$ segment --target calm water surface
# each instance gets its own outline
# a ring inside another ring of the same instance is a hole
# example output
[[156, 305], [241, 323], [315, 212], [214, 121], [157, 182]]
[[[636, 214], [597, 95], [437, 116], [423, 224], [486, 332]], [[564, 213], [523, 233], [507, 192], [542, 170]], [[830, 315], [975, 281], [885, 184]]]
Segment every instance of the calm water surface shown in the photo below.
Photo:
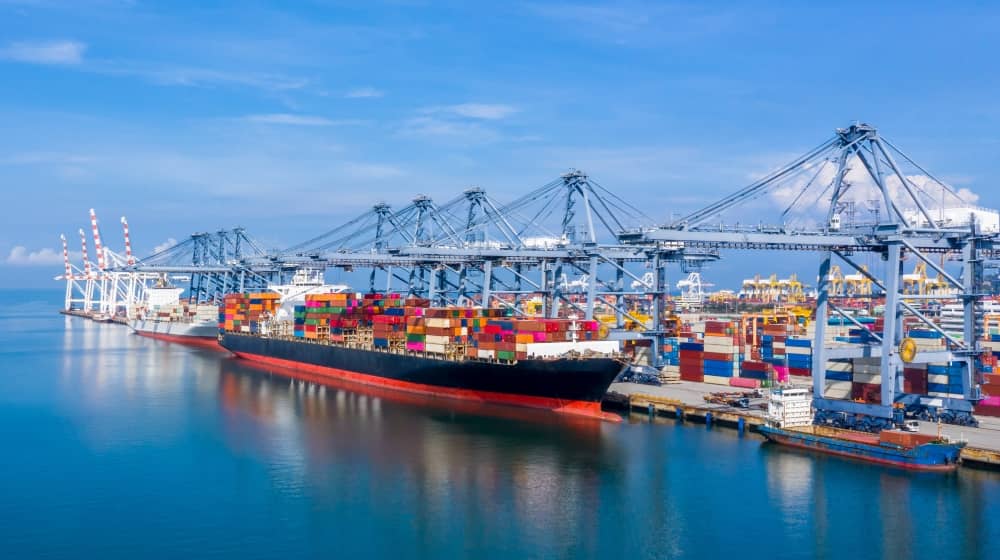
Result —
[[956, 475], [914, 474], [837, 459], [803, 455], [763, 445], [756, 436], [738, 437], [734, 431], [635, 419], [619, 424], [567, 420], [509, 409], [465, 407], [291, 381], [230, 359], [225, 354], [154, 341], [128, 334], [127, 328], [58, 316], [58, 292], [0, 292], [0, 435], [5, 443], [0, 465], [0, 558], [296, 558], [300, 557], [431, 558], [711, 558], [726, 555], [755, 558], [1000, 558], [1000, 473], [965, 470]]

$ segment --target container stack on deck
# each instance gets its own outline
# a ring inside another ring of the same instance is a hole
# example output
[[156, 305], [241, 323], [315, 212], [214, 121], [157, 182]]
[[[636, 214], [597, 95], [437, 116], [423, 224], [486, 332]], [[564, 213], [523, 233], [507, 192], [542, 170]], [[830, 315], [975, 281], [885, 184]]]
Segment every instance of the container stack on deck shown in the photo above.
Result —
[[171, 305], [162, 305], [149, 310], [145, 314], [145, 319], [149, 319], [158, 321], [181, 322], [188, 322], [204, 320], [209, 321], [214, 321], [216, 316], [220, 315], [218, 307], [210, 304], [190, 304], [186, 302], [181, 302]]
[[260, 292], [262, 293], [232, 294], [227, 294], [224, 298], [219, 319], [220, 328], [227, 331], [249, 333], [255, 334], [259, 332], [262, 321], [274, 315], [280, 303], [280, 295], [270, 292]]
[[[508, 361], [524, 359], [537, 355], [558, 355], [572, 349], [575, 342], [600, 341], [598, 321], [567, 319], [536, 319], [514, 318], [510, 309], [467, 307], [430, 307], [427, 299], [410, 297], [405, 299], [399, 295], [337, 293], [308, 295], [304, 305], [295, 307], [293, 333], [295, 337], [318, 341], [353, 344], [387, 350], [430, 354], [457, 359], [469, 358]], [[566, 348], [558, 347], [561, 342]]]

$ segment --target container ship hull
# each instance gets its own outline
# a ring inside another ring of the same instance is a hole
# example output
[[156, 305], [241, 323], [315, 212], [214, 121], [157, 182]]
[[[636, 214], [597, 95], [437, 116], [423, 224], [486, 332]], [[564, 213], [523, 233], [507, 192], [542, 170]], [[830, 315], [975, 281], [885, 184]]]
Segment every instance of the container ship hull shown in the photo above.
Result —
[[136, 320], [129, 324], [136, 334], [156, 339], [204, 347], [218, 348], [218, 323], [193, 323], [178, 321]]
[[565, 358], [520, 360], [512, 364], [474, 360], [458, 361], [391, 352], [270, 338], [226, 332], [221, 335], [220, 344], [239, 358], [360, 383], [427, 395], [547, 409], [560, 412], [605, 418], [611, 417], [600, 410], [600, 402], [612, 382], [624, 367], [622, 362], [613, 358]]
[[793, 429], [784, 429], [766, 425], [759, 428], [760, 433], [768, 440], [777, 444], [835, 455], [912, 470], [929, 471], [951, 471], [957, 468], [962, 445], [941, 443], [927, 443], [908, 448], [890, 445], [870, 443], [837, 437], [815, 434], [808, 431]]

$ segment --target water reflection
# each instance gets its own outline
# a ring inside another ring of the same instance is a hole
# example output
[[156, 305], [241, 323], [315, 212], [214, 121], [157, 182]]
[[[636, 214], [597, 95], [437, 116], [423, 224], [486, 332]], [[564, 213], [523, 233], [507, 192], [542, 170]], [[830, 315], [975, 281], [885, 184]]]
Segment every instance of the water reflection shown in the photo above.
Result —
[[[339, 384], [296, 373], [296, 379], [281, 378], [232, 359], [218, 360], [219, 396], [227, 442], [235, 452], [267, 456], [273, 463], [274, 483], [286, 489], [305, 485], [328, 505], [351, 499], [354, 492], [369, 492], [378, 501], [392, 502], [397, 514], [413, 520], [415, 531], [431, 541], [454, 530], [455, 521], [468, 518], [479, 507], [504, 507], [521, 530], [548, 534], [547, 539], [571, 539], [576, 527], [596, 525], [599, 471], [616, 469], [620, 457], [599, 421], [556, 415], [546, 412], [432, 399], [390, 391]], [[471, 545], [476, 546], [475, 531], [470, 531]]]
[[[463, 403], [334, 383], [304, 375], [292, 380], [215, 352], [136, 337], [120, 326], [51, 317], [30, 329], [46, 331], [44, 338], [18, 331], [24, 320], [6, 321], [0, 316], [0, 353], [6, 360], [0, 399], [18, 400], [7, 417], [16, 449], [34, 449], [6, 461], [17, 482], [1, 487], [0, 517], [33, 519], [15, 527], [22, 546], [45, 546], [47, 535], [80, 532], [80, 543], [114, 542], [136, 550], [163, 533], [185, 536], [162, 544], [175, 558], [229, 550], [230, 556], [559, 557], [716, 557], [730, 553], [749, 558], [989, 557], [1000, 543], [1000, 475], [966, 470], [954, 476], [922, 475], [763, 445], [755, 436], [639, 416], [619, 425], [537, 411]], [[144, 511], [155, 501], [156, 510], [133, 521], [121, 511]], [[49, 525], [61, 519], [72, 520], [54, 532]]]

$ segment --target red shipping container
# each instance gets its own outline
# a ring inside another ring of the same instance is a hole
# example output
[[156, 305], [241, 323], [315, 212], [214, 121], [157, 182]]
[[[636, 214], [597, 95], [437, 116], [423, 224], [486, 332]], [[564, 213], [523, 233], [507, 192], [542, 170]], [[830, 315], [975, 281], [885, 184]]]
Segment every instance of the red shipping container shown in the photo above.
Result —
[[993, 383], [989, 384], [981, 384], [981, 391], [984, 396], [991, 397], [1000, 397], [1000, 383]]
[[688, 364], [682, 363], [679, 367], [679, 371], [683, 377], [683, 375], [703, 376], [704, 373], [702, 365], [700, 363], [696, 364]]
[[694, 373], [681, 371], [680, 375], [681, 379], [685, 381], [700, 382], [704, 382], [704, 375], [701, 373]]
[[980, 415], [983, 416], [1000, 417], [1000, 406], [982, 405], [978, 405], [974, 407], [974, 414], [978, 416]]
[[751, 371], [755, 371], [764, 372], [768, 371], [768, 364], [764, 362], [750, 361], [744, 361], [741, 366], [744, 370]]
[[853, 382], [851, 395], [853, 400], [861, 400], [867, 403], [881, 404], [881, 385], [876, 384], [854, 383]]
[[682, 361], [687, 361], [687, 360], [700, 362], [703, 358], [703, 352], [694, 350], [679, 350], [679, 359]]

